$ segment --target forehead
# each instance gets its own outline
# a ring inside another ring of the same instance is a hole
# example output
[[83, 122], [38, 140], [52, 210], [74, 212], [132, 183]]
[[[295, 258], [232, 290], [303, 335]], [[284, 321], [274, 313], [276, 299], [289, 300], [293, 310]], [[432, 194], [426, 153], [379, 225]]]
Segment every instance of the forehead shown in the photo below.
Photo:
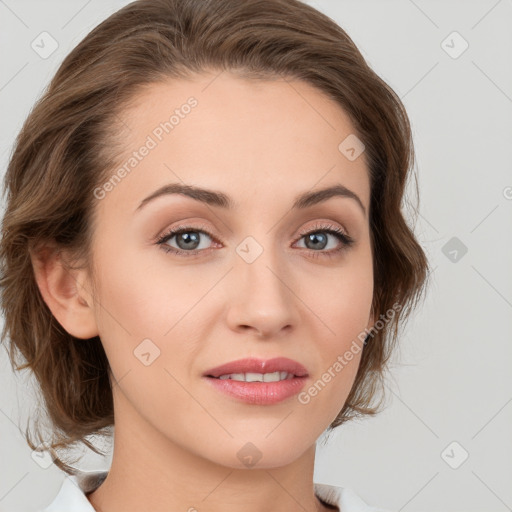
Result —
[[259, 199], [271, 205], [277, 199], [284, 201], [306, 190], [340, 183], [357, 193], [366, 206], [369, 200], [369, 183], [365, 153], [351, 162], [340, 150], [340, 144], [349, 137], [354, 137], [355, 131], [350, 118], [336, 102], [308, 83], [291, 79], [260, 80], [241, 78], [227, 72], [196, 75], [191, 79], [171, 79], [144, 87], [120, 114], [120, 128], [117, 139], [122, 149], [118, 164], [125, 167], [125, 176], [110, 195], [135, 209], [142, 199], [165, 183], [178, 182], [224, 191], [240, 205]]

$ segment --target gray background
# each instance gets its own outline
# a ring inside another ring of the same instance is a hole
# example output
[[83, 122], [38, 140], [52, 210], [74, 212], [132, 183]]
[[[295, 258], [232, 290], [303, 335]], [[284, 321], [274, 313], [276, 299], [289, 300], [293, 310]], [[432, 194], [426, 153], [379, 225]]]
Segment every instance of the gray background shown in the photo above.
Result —
[[[389, 83], [404, 101], [414, 129], [421, 203], [415, 230], [434, 268], [428, 298], [405, 329], [388, 384], [388, 407], [380, 416], [344, 426], [333, 434], [328, 445], [319, 444], [315, 481], [353, 488], [368, 503], [398, 511], [512, 511], [512, 335], [512, 1], [317, 0], [309, 2], [333, 18], [347, 31], [375, 71]], [[1, 169], [4, 173], [15, 136], [32, 106], [66, 54], [99, 22], [128, 1], [35, 1], [0, 0], [1, 47], [0, 102], [1, 109], [0, 142]], [[29, 415], [37, 412], [36, 390], [27, 375], [13, 376], [4, 350], [0, 350], [0, 511], [30, 511], [49, 503], [60, 487], [64, 475], [53, 464], [45, 469], [34, 461], [20, 431]], [[59, 45], [53, 54], [44, 60], [30, 46], [43, 30], [49, 32]], [[88, 455], [80, 466], [85, 469], [108, 468], [108, 462]], [[470, 47], [458, 56], [465, 39]]]

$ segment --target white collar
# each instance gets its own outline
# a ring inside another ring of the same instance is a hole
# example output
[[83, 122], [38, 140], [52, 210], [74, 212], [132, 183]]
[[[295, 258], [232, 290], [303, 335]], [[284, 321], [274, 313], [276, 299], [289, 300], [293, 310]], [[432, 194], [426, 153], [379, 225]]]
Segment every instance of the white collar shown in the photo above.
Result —
[[[39, 512], [96, 512], [87, 498], [85, 494], [91, 492], [101, 485], [109, 471], [93, 471], [91, 472], [81, 471], [73, 476], [66, 475], [58, 494], [48, 506]], [[327, 484], [318, 483], [314, 483], [315, 493], [320, 499], [329, 504], [337, 506], [341, 512], [390, 512], [385, 510], [369, 506], [350, 488], [345, 488]]]

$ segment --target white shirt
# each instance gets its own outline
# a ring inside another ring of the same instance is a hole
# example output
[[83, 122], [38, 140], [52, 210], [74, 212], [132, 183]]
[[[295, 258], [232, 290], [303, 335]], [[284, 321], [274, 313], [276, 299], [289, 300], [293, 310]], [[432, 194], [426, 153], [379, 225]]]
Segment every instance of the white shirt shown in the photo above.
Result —
[[[96, 512], [87, 498], [85, 494], [91, 492], [101, 485], [108, 473], [107, 471], [98, 471], [94, 472], [81, 472], [74, 476], [66, 476], [57, 495], [50, 504], [37, 512]], [[386, 510], [367, 505], [354, 491], [350, 489], [326, 484], [314, 483], [315, 493], [323, 502], [338, 507], [341, 512], [391, 512]]]

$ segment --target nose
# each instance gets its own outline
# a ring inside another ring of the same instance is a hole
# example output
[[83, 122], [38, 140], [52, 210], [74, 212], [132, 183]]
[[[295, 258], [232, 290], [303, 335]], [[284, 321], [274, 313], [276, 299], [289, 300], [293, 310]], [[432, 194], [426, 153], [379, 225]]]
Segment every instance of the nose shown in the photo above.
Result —
[[264, 250], [257, 259], [250, 264], [242, 258], [237, 259], [230, 277], [230, 308], [227, 315], [227, 320], [231, 329], [237, 331], [246, 333], [250, 332], [261, 338], [279, 337], [296, 328], [300, 320], [299, 307], [301, 302], [294, 292], [295, 286], [290, 272], [286, 271], [284, 264], [277, 261], [277, 257], [269, 250]]

